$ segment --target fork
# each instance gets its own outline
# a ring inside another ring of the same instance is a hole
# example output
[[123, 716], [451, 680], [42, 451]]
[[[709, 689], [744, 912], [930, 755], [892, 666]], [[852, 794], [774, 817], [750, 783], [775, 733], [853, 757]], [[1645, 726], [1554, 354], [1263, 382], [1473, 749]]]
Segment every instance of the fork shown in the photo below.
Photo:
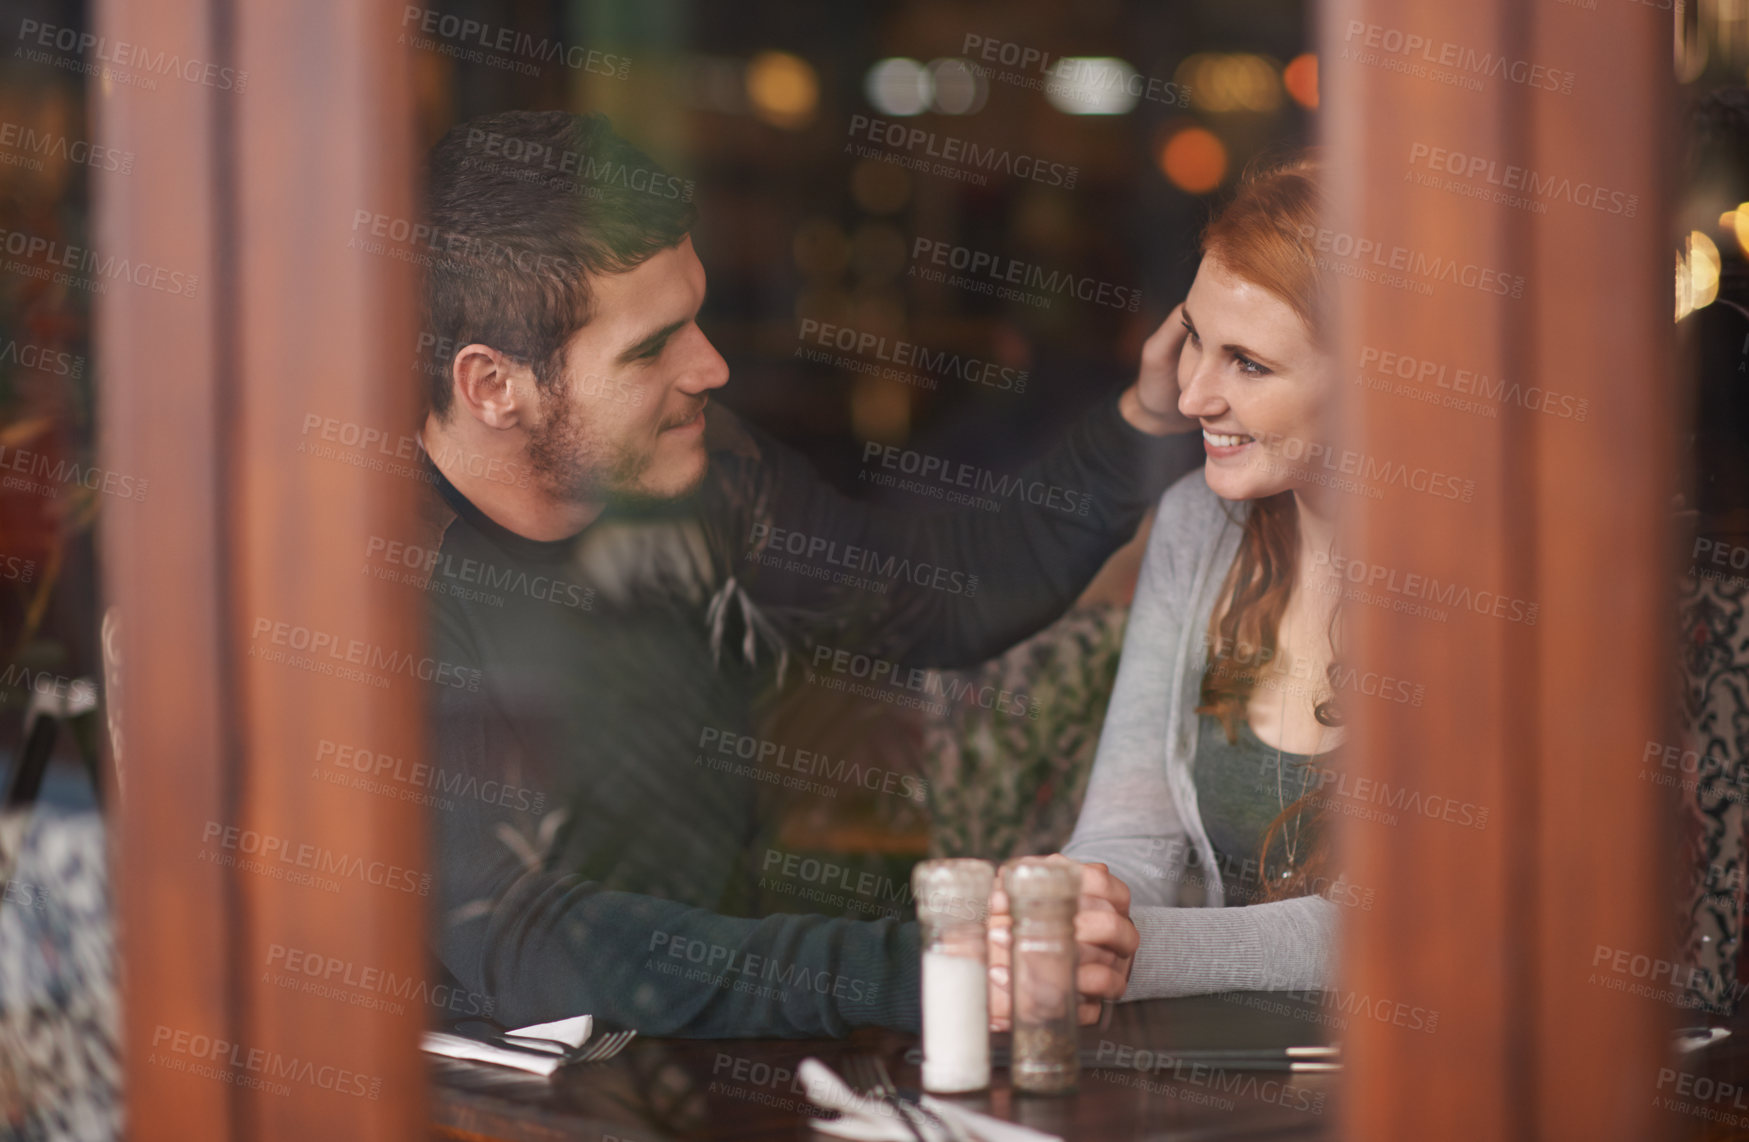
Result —
[[579, 1047], [572, 1047], [568, 1044], [555, 1040], [506, 1032], [495, 1033], [493, 1037], [501, 1044], [519, 1049], [560, 1056], [565, 1065], [608, 1061], [621, 1053], [637, 1034], [635, 1030], [621, 1030], [606, 1034]]
[[890, 1106], [899, 1114], [918, 1142], [928, 1142], [916, 1120], [921, 1117], [927, 1124], [943, 1130], [952, 1142], [969, 1142], [965, 1132], [928, 1108], [904, 1098], [893, 1083], [885, 1065], [878, 1055], [857, 1055], [845, 1060], [846, 1077], [858, 1092]]
[[888, 1107], [910, 1132], [916, 1142], [929, 1142], [907, 1106], [899, 1097], [884, 1066], [876, 1055], [853, 1055], [844, 1061], [845, 1078], [856, 1092]]
[[638, 1034], [635, 1030], [626, 1029], [612, 1032], [593, 1042], [586, 1044], [572, 1057], [566, 1062], [585, 1063], [607, 1062], [621, 1053]]

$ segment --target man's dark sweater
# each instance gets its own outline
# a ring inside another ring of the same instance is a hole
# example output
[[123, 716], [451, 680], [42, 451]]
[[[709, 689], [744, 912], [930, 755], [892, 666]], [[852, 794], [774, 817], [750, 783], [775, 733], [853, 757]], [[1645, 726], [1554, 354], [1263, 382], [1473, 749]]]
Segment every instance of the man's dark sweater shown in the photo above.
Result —
[[[916, 924], [793, 914], [747, 915], [760, 781], [701, 756], [701, 738], [753, 732], [752, 705], [782, 671], [791, 678], [843, 650], [907, 668], [968, 666], [988, 659], [1059, 616], [1169, 483], [1201, 459], [1194, 436], [1154, 439], [1127, 426], [1110, 399], [1074, 426], [1053, 453], [1011, 477], [991, 477], [892, 453], [870, 459], [870, 476], [900, 475], [977, 505], [909, 513], [876, 507], [836, 493], [796, 454], [714, 405], [706, 413], [710, 471], [695, 494], [662, 505], [614, 505], [579, 535], [555, 543], [524, 540], [492, 522], [439, 476], [427, 508], [435, 561], [427, 584], [433, 657], [483, 673], [431, 687], [431, 746], [446, 795], [431, 817], [438, 874], [437, 953], [462, 988], [494, 998], [497, 1018], [510, 1026], [583, 1013], [653, 1033], [704, 1037], [841, 1035], [857, 1025], [918, 1026], [919, 948]], [[888, 584], [880, 591], [832, 580], [844, 568]]]

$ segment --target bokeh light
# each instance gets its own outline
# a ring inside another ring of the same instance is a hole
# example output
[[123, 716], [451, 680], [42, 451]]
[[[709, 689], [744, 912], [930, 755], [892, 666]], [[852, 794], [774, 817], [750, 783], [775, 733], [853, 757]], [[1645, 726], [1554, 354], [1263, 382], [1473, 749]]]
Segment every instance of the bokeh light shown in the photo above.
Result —
[[934, 92], [933, 81], [929, 72], [919, 61], [904, 56], [879, 60], [869, 70], [865, 78], [864, 91], [869, 103], [884, 114], [899, 117], [912, 116], [920, 113], [930, 105]]
[[1735, 240], [1740, 253], [1749, 259], [1749, 203], [1741, 203], [1732, 211], [1725, 212], [1721, 217], [1721, 227], [1732, 235]]
[[1158, 163], [1165, 177], [1176, 187], [1190, 194], [1204, 194], [1217, 188], [1225, 178], [1229, 164], [1227, 149], [1220, 139], [1207, 129], [1189, 125], [1173, 133], [1159, 152]]
[[1202, 110], [1217, 113], [1240, 112], [1269, 112], [1277, 110], [1281, 103], [1281, 80], [1274, 62], [1262, 56], [1245, 53], [1198, 53], [1186, 58], [1178, 67], [1174, 77], [1180, 84], [1189, 88], [1192, 105]]
[[1319, 106], [1318, 80], [1318, 61], [1315, 53], [1304, 53], [1288, 63], [1282, 73], [1282, 83], [1290, 97], [1302, 106], [1312, 110]]
[[927, 72], [933, 88], [932, 108], [941, 113], [951, 115], [973, 114], [982, 109], [987, 99], [986, 82], [965, 59], [947, 58], [933, 61], [928, 65]]
[[748, 98], [756, 115], [764, 121], [786, 129], [797, 129], [811, 121], [818, 103], [818, 79], [812, 66], [798, 57], [784, 52], [768, 51], [755, 56], [749, 63], [746, 80]]
[[1047, 101], [1058, 110], [1071, 115], [1116, 115], [1128, 113], [1138, 102], [1141, 87], [1135, 81], [1139, 75], [1134, 67], [1122, 59], [1107, 57], [1066, 57], [1054, 64], [1046, 81], [1045, 93]]
[[1683, 249], [1676, 254], [1675, 313], [1677, 321], [1713, 302], [1717, 296], [1722, 262], [1716, 246], [1702, 231], [1692, 231], [1688, 236]]

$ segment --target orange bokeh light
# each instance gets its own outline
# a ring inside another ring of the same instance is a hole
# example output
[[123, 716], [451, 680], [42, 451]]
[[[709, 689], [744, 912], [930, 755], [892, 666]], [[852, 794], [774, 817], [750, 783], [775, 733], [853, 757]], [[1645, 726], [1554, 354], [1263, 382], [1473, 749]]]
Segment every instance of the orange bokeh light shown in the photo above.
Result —
[[1318, 64], [1316, 54], [1305, 53], [1290, 61], [1283, 70], [1282, 77], [1283, 85], [1294, 100], [1309, 109], [1316, 109], [1319, 103], [1318, 88]]
[[1160, 152], [1158, 162], [1167, 179], [1180, 189], [1193, 194], [1207, 193], [1220, 185], [1228, 170], [1228, 157], [1226, 148], [1219, 138], [1205, 128], [1192, 126], [1181, 129], [1172, 135]]
[[753, 111], [760, 118], [783, 129], [799, 129], [811, 121], [818, 102], [818, 81], [814, 68], [806, 61], [786, 52], [766, 51], [754, 57], [749, 63], [746, 75], [746, 91]]

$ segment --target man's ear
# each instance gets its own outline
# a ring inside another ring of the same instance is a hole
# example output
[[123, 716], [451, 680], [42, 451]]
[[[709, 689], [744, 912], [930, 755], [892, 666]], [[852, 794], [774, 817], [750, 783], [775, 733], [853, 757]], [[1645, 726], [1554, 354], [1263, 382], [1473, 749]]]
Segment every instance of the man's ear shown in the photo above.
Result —
[[455, 403], [489, 428], [511, 428], [532, 422], [537, 412], [526, 405], [533, 397], [532, 370], [487, 345], [472, 342], [458, 350], [452, 362]]

